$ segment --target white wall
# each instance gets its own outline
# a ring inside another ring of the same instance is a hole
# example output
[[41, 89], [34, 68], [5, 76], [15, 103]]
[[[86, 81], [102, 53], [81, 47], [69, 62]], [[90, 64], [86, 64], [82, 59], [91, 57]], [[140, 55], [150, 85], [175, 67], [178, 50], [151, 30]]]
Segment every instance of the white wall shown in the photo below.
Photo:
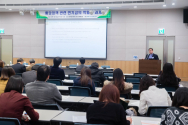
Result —
[[[176, 36], [175, 51], [175, 60], [181, 62], [188, 62], [188, 25], [183, 23], [183, 9], [175, 9], [173, 10], [122, 10], [112, 11], [112, 18], [108, 19], [107, 52], [107, 60], [132, 60], [132, 55], [137, 55], [141, 58], [144, 58], [146, 53], [146, 36], [158, 36], [158, 28], [165, 28], [166, 32], [165, 35], [172, 36]], [[0, 13], [0, 28], [5, 28], [5, 35], [13, 35], [13, 57], [32, 58], [44, 58], [44, 20], [37, 20], [35, 16], [30, 16], [28, 13], [24, 16], [20, 16], [17, 11], [16, 13], [4, 12], [6, 13]], [[178, 60], [178, 57], [181, 57], [181, 60]]]

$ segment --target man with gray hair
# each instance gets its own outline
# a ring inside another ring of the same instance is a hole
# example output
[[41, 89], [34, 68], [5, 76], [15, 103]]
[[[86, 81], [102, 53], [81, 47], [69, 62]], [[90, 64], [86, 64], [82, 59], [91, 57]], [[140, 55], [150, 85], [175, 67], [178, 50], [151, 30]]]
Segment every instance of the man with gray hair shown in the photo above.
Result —
[[35, 60], [34, 59], [30, 59], [29, 62], [30, 62], [30, 66], [26, 67], [26, 71], [31, 71], [33, 66], [35, 65]]

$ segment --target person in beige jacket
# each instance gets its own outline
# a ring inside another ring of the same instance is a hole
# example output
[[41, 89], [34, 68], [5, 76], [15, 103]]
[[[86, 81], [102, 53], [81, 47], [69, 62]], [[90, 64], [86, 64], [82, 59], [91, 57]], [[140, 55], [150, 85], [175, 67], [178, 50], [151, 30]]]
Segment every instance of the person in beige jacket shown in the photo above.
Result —
[[30, 66], [26, 67], [26, 71], [31, 71], [33, 66], [35, 65], [35, 60], [34, 59], [30, 59], [29, 63], [30, 61]]
[[124, 80], [124, 78], [123, 73], [121, 69], [118, 68], [114, 70], [113, 75], [113, 81], [107, 81], [107, 79], [104, 83], [104, 86], [108, 84], [114, 84], [119, 90], [121, 95], [122, 94], [128, 94], [130, 99], [131, 97], [131, 91], [133, 88], [133, 84], [131, 83], [126, 83]]
[[138, 113], [139, 111], [140, 115], [142, 115], [146, 114], [149, 106], [171, 106], [172, 102], [170, 97], [167, 91], [163, 88], [161, 89], [156, 87], [153, 78], [148, 75], [147, 75], [145, 76], [141, 79], [140, 86], [140, 100]]

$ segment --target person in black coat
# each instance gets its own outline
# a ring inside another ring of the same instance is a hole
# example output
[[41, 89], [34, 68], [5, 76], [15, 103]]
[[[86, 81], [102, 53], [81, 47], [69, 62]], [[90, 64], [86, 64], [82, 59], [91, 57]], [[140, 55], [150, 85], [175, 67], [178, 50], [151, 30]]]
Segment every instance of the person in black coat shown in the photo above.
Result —
[[90, 67], [92, 80], [94, 81], [98, 81], [98, 82], [103, 84], [103, 83], [105, 80], [105, 78], [102, 71], [97, 68], [99, 68], [99, 64], [95, 62], [93, 63], [92, 63]]
[[148, 51], [149, 49], [149, 54], [146, 55], [145, 59], [147, 60], [151, 59], [155, 60], [159, 60], [158, 55], [153, 53], [153, 48], [149, 48]]
[[118, 89], [115, 85], [111, 84], [110, 84], [103, 87], [101, 92], [100, 93], [99, 97], [99, 101], [96, 102], [88, 107], [86, 115], [87, 119], [87, 123], [90, 124], [101, 124], [118, 125], [129, 125], [132, 123], [132, 119], [130, 117], [126, 118], [125, 110], [121, 104], [119, 104], [120, 98], [120, 94]]
[[54, 65], [52, 68], [51, 66], [50, 79], [57, 79], [64, 80], [65, 76], [64, 70], [60, 68], [59, 67], [60, 63], [61, 65], [62, 59], [58, 57], [57, 57], [53, 59]]
[[17, 64], [13, 65], [12, 68], [14, 69], [15, 73], [21, 73], [26, 72], [26, 68], [24, 64], [23, 66], [23, 61], [25, 61], [21, 58], [18, 58], [20, 59], [17, 59]]
[[0, 60], [0, 75], [1, 77], [1, 73], [3, 66], [4, 68], [4, 62]]

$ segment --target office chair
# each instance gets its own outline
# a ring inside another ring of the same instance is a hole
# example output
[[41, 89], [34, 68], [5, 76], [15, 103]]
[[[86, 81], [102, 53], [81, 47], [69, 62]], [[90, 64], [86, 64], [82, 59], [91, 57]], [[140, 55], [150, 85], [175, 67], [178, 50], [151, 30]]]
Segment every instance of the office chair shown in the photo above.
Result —
[[58, 86], [62, 86], [63, 84], [62, 80], [58, 79], [48, 79], [47, 82], [50, 83], [56, 84]]
[[21, 125], [18, 119], [16, 118], [12, 118], [0, 117], [0, 125]]
[[90, 97], [91, 96], [91, 92], [90, 88], [86, 87], [81, 87], [75, 86], [73, 87], [69, 87], [69, 90], [70, 96], [83, 96]]
[[146, 116], [150, 117], [154, 117], [161, 118], [161, 116], [167, 108], [171, 107], [169, 106], [150, 106], [148, 109]]

